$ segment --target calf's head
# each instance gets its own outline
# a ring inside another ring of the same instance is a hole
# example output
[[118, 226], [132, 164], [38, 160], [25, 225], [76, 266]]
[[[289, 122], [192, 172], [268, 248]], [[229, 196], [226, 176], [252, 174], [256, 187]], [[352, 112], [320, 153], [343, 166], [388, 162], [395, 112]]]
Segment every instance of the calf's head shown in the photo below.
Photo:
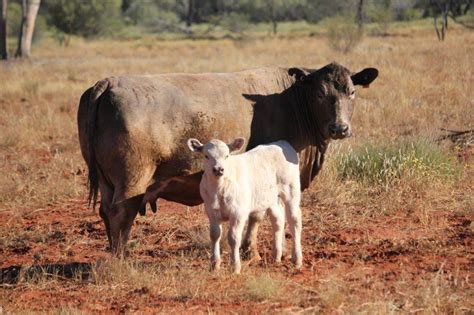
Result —
[[245, 140], [244, 138], [236, 138], [231, 144], [227, 144], [222, 141], [214, 139], [204, 145], [198, 140], [193, 138], [187, 139], [187, 144], [189, 148], [192, 152], [201, 153], [204, 157], [204, 162], [203, 164], [205, 173], [217, 177], [223, 176], [225, 171], [228, 158], [230, 154], [241, 150], [244, 144]]
[[336, 63], [332, 63], [322, 68], [310, 73], [296, 68], [292, 68], [289, 73], [296, 76], [296, 83], [301, 85], [307, 90], [309, 111], [313, 117], [318, 132], [322, 135], [324, 139], [340, 139], [351, 136], [351, 120], [354, 107], [355, 91], [355, 86], [362, 86], [367, 87], [378, 77], [378, 70], [374, 68], [367, 68], [357, 73], [353, 73], [343, 66]]

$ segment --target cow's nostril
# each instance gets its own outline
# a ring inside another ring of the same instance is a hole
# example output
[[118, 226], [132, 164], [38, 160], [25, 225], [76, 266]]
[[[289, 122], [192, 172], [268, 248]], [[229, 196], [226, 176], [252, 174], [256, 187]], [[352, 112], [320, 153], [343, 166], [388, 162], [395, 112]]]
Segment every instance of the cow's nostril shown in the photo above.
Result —
[[348, 131], [349, 127], [347, 124], [341, 124], [340, 126], [340, 130], [344, 133]]
[[328, 130], [329, 128], [329, 132], [333, 135], [337, 133], [337, 126], [335, 125], [329, 125]]

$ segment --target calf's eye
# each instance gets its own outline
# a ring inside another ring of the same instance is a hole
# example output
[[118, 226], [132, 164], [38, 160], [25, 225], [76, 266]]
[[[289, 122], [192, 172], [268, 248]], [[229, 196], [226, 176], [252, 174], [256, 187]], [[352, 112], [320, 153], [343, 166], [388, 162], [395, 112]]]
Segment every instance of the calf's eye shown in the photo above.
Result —
[[205, 155], [205, 158], [208, 159], [209, 159], [208, 155]]

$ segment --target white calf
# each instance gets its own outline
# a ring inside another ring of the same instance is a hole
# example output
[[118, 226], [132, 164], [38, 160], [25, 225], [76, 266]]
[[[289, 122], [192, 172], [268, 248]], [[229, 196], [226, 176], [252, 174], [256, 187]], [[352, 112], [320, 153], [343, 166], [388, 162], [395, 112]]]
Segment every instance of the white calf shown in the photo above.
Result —
[[280, 263], [282, 254], [282, 247], [284, 238], [285, 212], [293, 239], [292, 260], [299, 269], [302, 265], [301, 236], [302, 228], [300, 206], [300, 185], [298, 155], [291, 145], [285, 141], [280, 141], [265, 145], [261, 145], [245, 153], [236, 155], [229, 155], [242, 149], [245, 139], [238, 138], [228, 145], [219, 140], [213, 140], [203, 146], [197, 139], [189, 139], [187, 143], [191, 151], [200, 153], [205, 156], [204, 165], [204, 174], [200, 184], [200, 191], [210, 223], [210, 235], [212, 243], [211, 269], [219, 269], [221, 260], [219, 243], [222, 229], [221, 222], [229, 220], [228, 240], [231, 250], [231, 261], [233, 272], [240, 273], [241, 268], [239, 252], [244, 226], [250, 215], [264, 215], [268, 209], [271, 216], [273, 231], [273, 255], [275, 262]]

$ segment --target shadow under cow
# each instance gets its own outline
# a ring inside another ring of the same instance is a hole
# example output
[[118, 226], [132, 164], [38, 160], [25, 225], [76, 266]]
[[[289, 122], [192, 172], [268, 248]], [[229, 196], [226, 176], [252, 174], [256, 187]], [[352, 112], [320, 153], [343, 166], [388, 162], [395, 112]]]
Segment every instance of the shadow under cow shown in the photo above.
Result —
[[54, 264], [34, 265], [30, 267], [18, 266], [12, 266], [0, 269], [0, 284], [17, 284], [20, 280], [31, 281], [37, 279], [51, 278], [60, 277], [58, 278], [70, 279], [91, 280], [92, 276], [92, 271], [95, 265], [94, 263], [71, 262], [73, 263], [59, 264]]

